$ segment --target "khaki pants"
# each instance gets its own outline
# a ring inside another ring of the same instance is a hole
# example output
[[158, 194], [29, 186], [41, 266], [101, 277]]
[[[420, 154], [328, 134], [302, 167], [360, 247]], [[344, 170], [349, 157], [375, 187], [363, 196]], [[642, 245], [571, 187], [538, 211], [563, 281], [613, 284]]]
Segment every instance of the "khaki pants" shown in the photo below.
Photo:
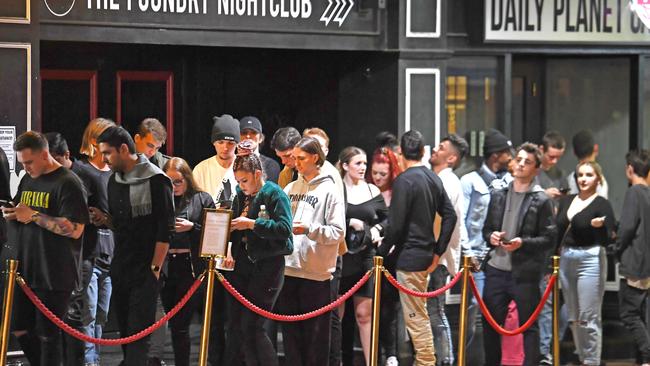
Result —
[[[402, 307], [405, 324], [413, 345], [415, 353], [415, 366], [425, 366], [435, 365], [436, 361], [435, 354], [432, 331], [429, 317], [426, 307], [426, 298], [414, 297], [400, 292], [400, 299]], [[407, 288], [422, 292], [427, 291], [428, 279], [428, 274], [426, 271], [418, 272], [408, 272], [397, 270], [397, 280]]]

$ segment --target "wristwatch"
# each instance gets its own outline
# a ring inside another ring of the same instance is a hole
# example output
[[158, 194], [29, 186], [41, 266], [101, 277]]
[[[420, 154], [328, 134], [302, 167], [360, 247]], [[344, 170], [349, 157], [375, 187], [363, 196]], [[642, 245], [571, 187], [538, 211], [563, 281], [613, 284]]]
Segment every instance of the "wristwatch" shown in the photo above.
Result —
[[161, 268], [160, 266], [153, 264], [151, 266], [151, 270], [156, 273], [160, 272]]
[[35, 222], [40, 215], [40, 212], [38, 211], [34, 211], [30, 217], [30, 220], [33, 222]]

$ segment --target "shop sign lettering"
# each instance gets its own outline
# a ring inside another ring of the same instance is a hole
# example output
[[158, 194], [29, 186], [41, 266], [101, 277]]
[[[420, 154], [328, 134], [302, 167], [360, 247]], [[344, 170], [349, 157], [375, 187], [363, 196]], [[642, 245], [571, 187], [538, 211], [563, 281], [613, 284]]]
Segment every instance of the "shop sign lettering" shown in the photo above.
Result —
[[601, 0], [485, 0], [485, 41], [522, 42], [553, 42], [616, 43], [636, 43], [641, 44], [650, 43], [650, 31], [639, 16], [641, 9], [650, 15], [650, 0]]
[[[206, 16], [205, 20], [212, 19], [236, 18], [232, 21], [243, 18], [247, 20], [264, 18], [277, 19], [313, 20], [326, 27], [332, 24], [342, 27], [355, 5], [355, 0], [43, 0], [44, 5], [48, 12], [44, 13], [46, 18], [50, 15], [63, 21], [86, 20], [104, 21], [117, 18], [122, 19], [129, 18], [145, 22], [150, 18], [160, 21], [160, 16], [171, 15], [191, 15]], [[228, 23], [228, 19], [223, 20]]]

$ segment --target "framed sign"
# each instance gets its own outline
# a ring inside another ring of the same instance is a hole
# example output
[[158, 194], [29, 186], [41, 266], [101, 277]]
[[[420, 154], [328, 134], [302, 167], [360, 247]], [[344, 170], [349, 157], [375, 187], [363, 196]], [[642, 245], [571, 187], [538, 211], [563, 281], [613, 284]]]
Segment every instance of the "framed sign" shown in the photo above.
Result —
[[232, 210], [214, 209], [203, 209], [203, 225], [201, 234], [200, 249], [200, 257], [209, 257], [226, 258], [228, 249], [228, 244], [230, 236], [230, 230], [232, 214]]

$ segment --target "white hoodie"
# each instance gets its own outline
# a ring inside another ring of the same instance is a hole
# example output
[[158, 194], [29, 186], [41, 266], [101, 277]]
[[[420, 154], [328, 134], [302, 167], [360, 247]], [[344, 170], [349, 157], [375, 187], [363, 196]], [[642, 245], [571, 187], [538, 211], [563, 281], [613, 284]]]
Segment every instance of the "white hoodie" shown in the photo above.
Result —
[[322, 173], [308, 182], [302, 176], [284, 188], [290, 199], [293, 217], [293, 222], [299, 222], [310, 225], [306, 235], [293, 235], [294, 252], [285, 257], [285, 275], [295, 277], [318, 281], [330, 280], [335, 269], [339, 243], [345, 235], [345, 212], [344, 199], [339, 194], [333, 178], [329, 175]]

